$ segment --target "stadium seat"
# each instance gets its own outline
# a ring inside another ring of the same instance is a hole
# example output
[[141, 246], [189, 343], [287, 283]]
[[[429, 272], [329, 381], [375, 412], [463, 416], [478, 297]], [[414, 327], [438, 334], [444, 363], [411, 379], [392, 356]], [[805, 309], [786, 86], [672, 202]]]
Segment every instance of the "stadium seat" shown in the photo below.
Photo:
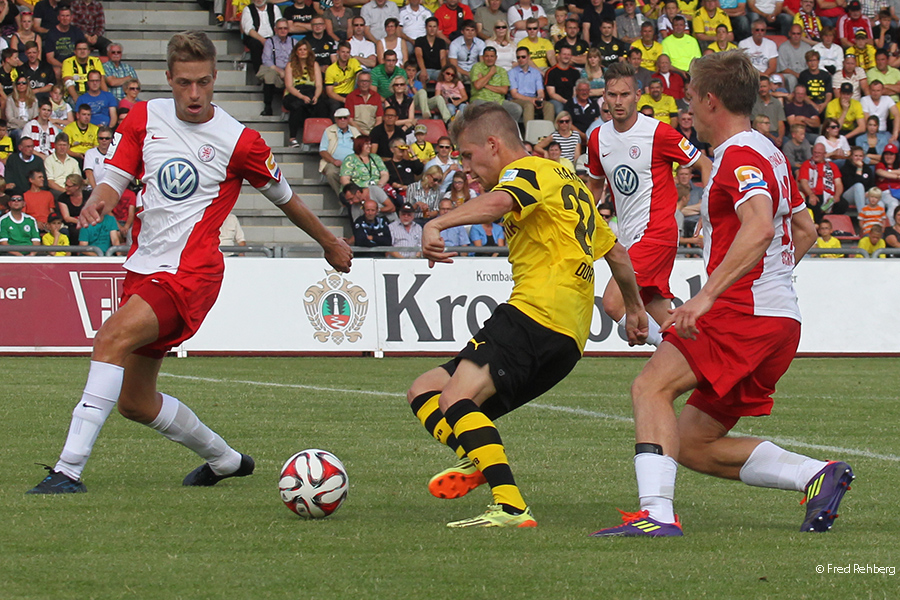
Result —
[[426, 141], [435, 144], [442, 136], [446, 136], [448, 135], [446, 127], [443, 121], [439, 119], [419, 119], [416, 124], [427, 126]]
[[542, 138], [552, 134], [556, 130], [553, 122], [548, 120], [534, 119], [535, 120], [528, 121], [525, 126], [525, 141], [534, 144], [538, 143]]
[[860, 238], [856, 234], [856, 230], [852, 220], [848, 215], [842, 215], [828, 214], [823, 217], [831, 222], [834, 232], [834, 237], [840, 240], [848, 240], [855, 241]]
[[332, 124], [332, 120], [328, 118], [308, 118], [304, 123], [303, 130], [302, 145], [318, 148], [321, 141], [324, 130]]

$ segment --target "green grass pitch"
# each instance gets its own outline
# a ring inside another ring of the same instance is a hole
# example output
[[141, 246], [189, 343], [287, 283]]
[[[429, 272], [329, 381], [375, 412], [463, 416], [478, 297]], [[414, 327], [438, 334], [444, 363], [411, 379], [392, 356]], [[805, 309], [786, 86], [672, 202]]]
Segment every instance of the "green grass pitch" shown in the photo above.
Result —
[[[0, 435], [3, 450], [0, 471], [0, 598], [321, 599], [492, 599], [897, 598], [900, 578], [883, 574], [817, 574], [818, 565], [900, 567], [897, 483], [900, 452], [896, 359], [798, 359], [779, 385], [773, 417], [739, 422], [738, 432], [775, 438], [786, 448], [821, 458], [848, 460], [858, 476], [831, 533], [800, 534], [801, 494], [755, 488], [679, 470], [676, 504], [687, 534], [681, 539], [593, 539], [589, 532], [619, 522], [615, 508], [637, 510], [628, 388], [644, 359], [587, 358], [553, 391], [498, 422], [515, 476], [540, 525], [534, 530], [447, 530], [446, 521], [478, 515], [491, 498], [486, 487], [454, 501], [432, 499], [425, 487], [430, 475], [453, 462], [454, 456], [423, 432], [404, 400], [405, 389], [415, 376], [442, 361], [434, 358], [208, 358], [166, 359], [159, 388], [182, 399], [238, 449], [256, 457], [256, 474], [203, 489], [182, 488], [181, 478], [201, 462], [194, 454], [115, 414], [105, 425], [84, 476], [89, 493], [62, 497], [24, 496], [45, 473], [34, 462], [54, 464], [87, 372], [87, 358], [1, 358]], [[335, 515], [322, 521], [302, 521], [281, 504], [276, 487], [280, 466], [292, 453], [312, 446], [332, 451], [346, 464], [350, 479], [349, 499]]]

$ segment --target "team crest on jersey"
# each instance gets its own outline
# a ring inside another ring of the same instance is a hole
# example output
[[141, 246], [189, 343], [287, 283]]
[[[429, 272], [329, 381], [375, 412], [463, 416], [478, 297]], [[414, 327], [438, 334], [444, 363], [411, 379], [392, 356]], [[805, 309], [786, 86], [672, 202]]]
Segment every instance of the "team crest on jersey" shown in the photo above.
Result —
[[352, 343], [358, 341], [362, 336], [359, 330], [365, 322], [368, 306], [367, 292], [361, 287], [347, 280], [344, 275], [334, 270], [328, 270], [324, 279], [306, 290], [304, 298], [305, 310], [310, 323], [315, 330], [313, 338], [322, 343], [331, 341], [335, 344], [340, 344], [345, 340]]
[[679, 143], [679, 147], [685, 154], [688, 158], [693, 158], [697, 151], [696, 147], [693, 146], [686, 138], [682, 138], [682, 139]]
[[501, 177], [499, 183], [505, 183], [513, 181], [518, 177], [518, 169], [510, 169], [505, 171]]
[[274, 157], [273, 153], [270, 152], [270, 154], [266, 161], [266, 166], [269, 171], [272, 178], [276, 181], [281, 181], [281, 172]]
[[173, 158], [165, 162], [159, 169], [157, 178], [160, 190], [165, 197], [174, 201], [181, 201], [192, 195], [197, 189], [199, 185], [199, 174], [196, 168], [191, 162], [181, 158]]
[[639, 184], [639, 179], [637, 173], [630, 167], [626, 165], [620, 165], [613, 171], [613, 183], [618, 191], [623, 195], [630, 196], [636, 192]]
[[738, 168], [734, 171], [738, 184], [738, 189], [741, 194], [754, 189], [765, 189], [767, 186], [762, 173], [758, 168], [751, 166], [743, 166]]
[[639, 158], [641, 154], [641, 149], [637, 146], [632, 146], [629, 150], [629, 154], [630, 158], [635, 159]]
[[214, 147], [208, 144], [203, 144], [205, 145], [201, 146], [198, 152], [198, 157], [201, 162], [207, 163], [211, 161], [215, 158], [216, 152]]

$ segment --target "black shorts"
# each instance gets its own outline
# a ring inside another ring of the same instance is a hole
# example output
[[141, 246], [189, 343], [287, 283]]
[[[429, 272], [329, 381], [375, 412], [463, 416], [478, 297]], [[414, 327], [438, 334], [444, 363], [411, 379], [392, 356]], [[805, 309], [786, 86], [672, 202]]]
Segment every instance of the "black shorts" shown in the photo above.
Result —
[[546, 392], [567, 376], [581, 357], [581, 353], [575, 340], [568, 336], [549, 329], [539, 324], [511, 305], [503, 303], [497, 308], [481, 329], [455, 358], [441, 366], [452, 376], [460, 360], [467, 359], [480, 366], [488, 365], [497, 393], [483, 403], [481, 410], [493, 420], [523, 405]]

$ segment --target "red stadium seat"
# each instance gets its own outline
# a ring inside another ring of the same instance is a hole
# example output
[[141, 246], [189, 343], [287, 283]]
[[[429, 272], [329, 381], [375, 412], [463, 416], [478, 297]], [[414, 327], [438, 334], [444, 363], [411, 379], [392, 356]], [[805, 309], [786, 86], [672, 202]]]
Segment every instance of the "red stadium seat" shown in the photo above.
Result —
[[304, 123], [303, 129], [302, 144], [312, 146], [318, 148], [321, 141], [324, 130], [332, 124], [332, 120], [328, 118], [308, 118]]
[[[855, 241], [859, 239], [859, 235], [856, 235], [856, 230], [852, 220], [849, 216], [843, 215], [827, 214], [823, 218], [830, 221], [835, 232], [834, 236], [840, 240], [850, 240]], [[841, 235], [837, 234], [842, 231]]]
[[426, 134], [426, 141], [435, 144], [442, 136], [446, 136], [448, 135], [446, 127], [443, 121], [439, 119], [420, 119], [416, 124], [425, 125], [428, 130]]

